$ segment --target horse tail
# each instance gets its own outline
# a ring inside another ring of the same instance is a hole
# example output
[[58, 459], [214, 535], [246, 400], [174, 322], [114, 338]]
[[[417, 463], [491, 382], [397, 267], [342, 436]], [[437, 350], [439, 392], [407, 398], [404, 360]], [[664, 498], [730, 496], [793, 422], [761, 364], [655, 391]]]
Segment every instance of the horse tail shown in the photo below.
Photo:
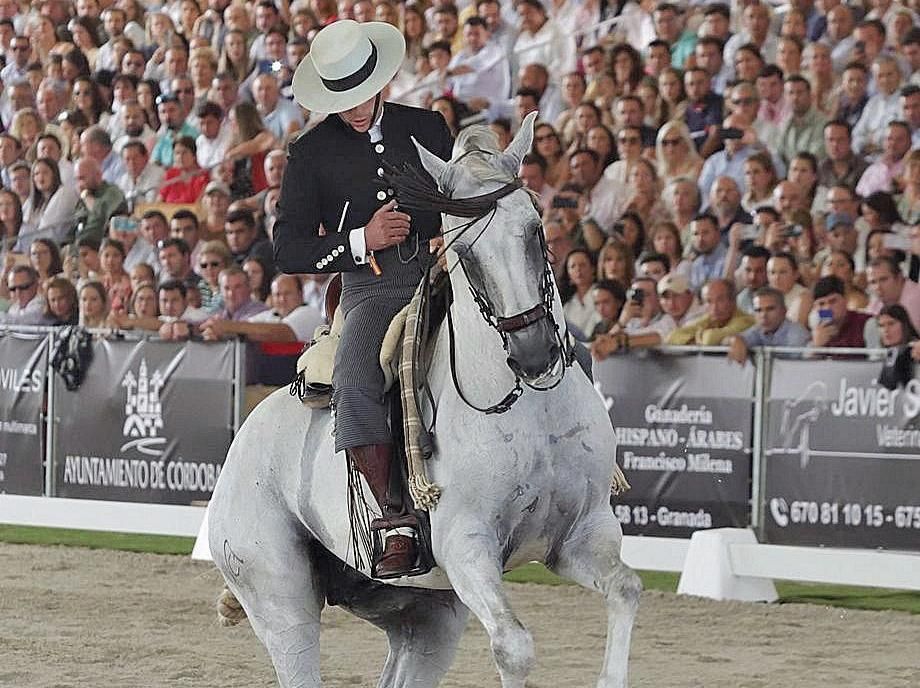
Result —
[[236, 626], [247, 617], [246, 613], [242, 606], [235, 596], [228, 588], [224, 588], [218, 597], [216, 605], [218, 614], [218, 622], [221, 626], [226, 627]]

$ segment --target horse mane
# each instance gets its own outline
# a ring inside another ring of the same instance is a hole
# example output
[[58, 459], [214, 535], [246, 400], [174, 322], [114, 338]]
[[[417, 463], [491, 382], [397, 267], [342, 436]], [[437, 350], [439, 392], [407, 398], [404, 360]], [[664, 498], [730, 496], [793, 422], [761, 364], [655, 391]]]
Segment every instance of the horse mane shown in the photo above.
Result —
[[445, 192], [449, 194], [454, 192], [464, 173], [469, 173], [476, 181], [507, 183], [517, 175], [503, 164], [502, 152], [496, 134], [486, 125], [471, 125], [460, 132], [454, 145], [452, 159], [440, 181]]

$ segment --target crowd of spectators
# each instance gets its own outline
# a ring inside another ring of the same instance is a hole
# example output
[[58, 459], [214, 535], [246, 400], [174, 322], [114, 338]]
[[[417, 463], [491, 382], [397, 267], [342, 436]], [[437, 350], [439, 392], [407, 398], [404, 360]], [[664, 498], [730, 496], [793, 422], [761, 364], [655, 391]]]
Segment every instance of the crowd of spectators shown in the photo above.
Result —
[[727, 344], [738, 361], [757, 345], [873, 346], [911, 337], [920, 326], [920, 2], [795, 0], [781, 6], [754, 0], [672, 2], [575, 0], [409, 0], [178, 0], [161, 5], [130, 0], [0, 0], [0, 236], [2, 243], [0, 306], [6, 323], [146, 329], [166, 338], [245, 336], [253, 340], [307, 341], [320, 316], [323, 277], [275, 275], [270, 240], [289, 141], [322, 119], [293, 102], [290, 87], [294, 70], [323, 26], [343, 18], [394, 23], [408, 43], [404, 64], [386, 92], [387, 99], [440, 111], [454, 133], [472, 122], [487, 122], [505, 143], [530, 111], [539, 110], [532, 149], [519, 172], [541, 204], [548, 248], [571, 327], [599, 359], [632, 348], [665, 344]]

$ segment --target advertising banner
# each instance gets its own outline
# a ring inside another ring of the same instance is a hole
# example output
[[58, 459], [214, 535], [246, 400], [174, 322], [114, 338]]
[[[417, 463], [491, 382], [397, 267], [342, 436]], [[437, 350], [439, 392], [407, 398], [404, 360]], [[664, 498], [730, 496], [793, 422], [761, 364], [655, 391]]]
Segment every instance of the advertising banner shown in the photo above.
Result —
[[595, 384], [606, 401], [618, 440], [617, 457], [633, 489], [615, 499], [615, 512], [626, 534], [687, 537], [695, 530], [722, 527], [744, 527], [750, 524], [750, 482], [753, 417], [754, 369], [729, 363], [724, 355], [673, 355], [650, 351], [637, 355], [611, 357], [594, 365]]
[[1, 332], [0, 337], [0, 493], [41, 496], [44, 488], [42, 410], [44, 402], [48, 349], [48, 336]]
[[907, 386], [890, 392], [875, 381], [883, 363], [857, 360], [799, 361], [778, 359], [774, 362], [769, 390], [765, 436], [764, 537], [771, 543], [920, 550], [920, 411], [920, 379], [914, 378]]
[[177, 344], [173, 342], [97, 340], [88, 374], [79, 389], [70, 393], [57, 375], [52, 382], [56, 428], [53, 452], [55, 496], [155, 503], [185, 504], [210, 498], [232, 438], [234, 342]]

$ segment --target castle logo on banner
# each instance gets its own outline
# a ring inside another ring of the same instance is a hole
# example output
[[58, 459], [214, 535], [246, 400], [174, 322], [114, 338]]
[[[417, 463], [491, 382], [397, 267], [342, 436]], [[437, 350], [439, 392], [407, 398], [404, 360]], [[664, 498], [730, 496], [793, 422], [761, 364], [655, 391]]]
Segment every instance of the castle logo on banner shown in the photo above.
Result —
[[165, 384], [165, 380], [157, 369], [149, 376], [146, 359], [142, 359], [136, 375], [130, 368], [122, 379], [121, 386], [126, 390], [125, 405], [125, 418], [123, 426], [123, 436], [128, 440], [120, 447], [122, 452], [132, 448], [143, 454], [154, 456], [162, 456], [166, 438], [160, 435], [164, 427], [162, 402], [159, 395]]

